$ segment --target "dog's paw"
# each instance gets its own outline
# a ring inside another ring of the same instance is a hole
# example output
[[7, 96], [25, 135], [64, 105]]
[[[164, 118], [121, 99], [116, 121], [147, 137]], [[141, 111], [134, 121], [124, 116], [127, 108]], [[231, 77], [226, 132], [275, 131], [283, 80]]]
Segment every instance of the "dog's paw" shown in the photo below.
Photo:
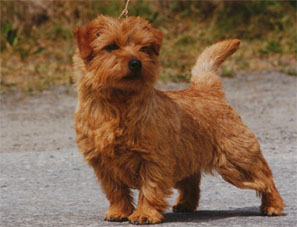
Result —
[[268, 216], [281, 216], [282, 214], [283, 208], [281, 207], [275, 207], [269, 206], [271, 207], [261, 207], [260, 209], [263, 215]]
[[131, 215], [128, 218], [130, 223], [133, 224], [137, 225], [150, 224], [154, 224], [162, 222], [163, 218], [163, 215], [159, 212], [155, 210], [151, 210], [146, 213], [144, 212], [136, 211]]
[[186, 204], [176, 204], [175, 206], [174, 204], [172, 211], [173, 209], [173, 212], [177, 213], [182, 212], [180, 213], [185, 212], [194, 212], [196, 208], [191, 206], [187, 206]]
[[132, 213], [126, 213], [121, 211], [115, 210], [109, 210], [105, 213], [104, 218], [105, 221], [114, 222], [121, 222], [128, 221], [128, 216]]
[[128, 221], [128, 218], [127, 217], [115, 218], [111, 216], [107, 218], [105, 216], [104, 220], [106, 221], [113, 222], [123, 222]]

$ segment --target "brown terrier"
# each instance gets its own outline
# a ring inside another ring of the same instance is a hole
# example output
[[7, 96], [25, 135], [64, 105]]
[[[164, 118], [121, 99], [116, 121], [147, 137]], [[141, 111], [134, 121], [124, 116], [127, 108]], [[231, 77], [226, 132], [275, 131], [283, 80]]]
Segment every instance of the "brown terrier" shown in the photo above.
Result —
[[[269, 216], [282, 214], [285, 205], [274, 184], [272, 173], [260, 150], [259, 144], [255, 136], [242, 121], [240, 117], [226, 101], [217, 70], [225, 59], [236, 51], [240, 44], [239, 40], [229, 40], [218, 43], [206, 49], [198, 59], [192, 71], [191, 84], [187, 90], [171, 91], [166, 92], [155, 89], [154, 84], [158, 78], [160, 70], [158, 58], [163, 36], [161, 31], [154, 28], [144, 19], [132, 17], [121, 19], [100, 16], [87, 25], [74, 30], [74, 35], [78, 48], [74, 57], [75, 72], [78, 77], [78, 103], [75, 115], [75, 125], [79, 150], [94, 170], [110, 203], [110, 207], [105, 214], [105, 219], [109, 221], [123, 221], [128, 219], [133, 224], [160, 223], [163, 218], [162, 213], [168, 205], [165, 200], [171, 193], [172, 188], [178, 188], [179, 196], [173, 208], [173, 212], [188, 212], [195, 211], [199, 201], [201, 173], [217, 171], [226, 181], [240, 188], [255, 189], [262, 198], [261, 212]], [[138, 208], [134, 208], [131, 188], [139, 190]]]

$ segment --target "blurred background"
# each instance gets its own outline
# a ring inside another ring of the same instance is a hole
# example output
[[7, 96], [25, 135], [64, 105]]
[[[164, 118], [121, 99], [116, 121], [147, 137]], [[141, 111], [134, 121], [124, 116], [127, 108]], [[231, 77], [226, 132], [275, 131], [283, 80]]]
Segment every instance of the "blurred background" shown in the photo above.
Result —
[[[291, 76], [297, 77], [296, 64], [297, 43], [296, 36], [296, 1], [270, 1], [262, 0], [240, 1], [212, 1], [159, 0], [152, 1], [142, 0], [131, 0], [129, 6], [129, 15], [144, 17], [164, 32], [164, 40], [160, 58], [162, 66], [161, 80], [178, 82], [189, 80], [191, 68], [202, 49], [217, 41], [230, 38], [239, 38], [242, 42], [239, 51], [224, 64], [220, 73], [222, 77], [234, 77], [237, 71], [278, 71]], [[100, 14], [118, 17], [124, 8], [125, 1], [117, 0], [89, 0], [79, 1], [65, 0], [61, 1], [43, 0], [27, 1], [1, 1], [1, 43], [0, 47], [1, 55], [0, 90], [2, 94], [18, 91], [33, 93], [45, 90], [54, 85], [70, 85], [74, 83], [72, 72], [72, 58], [75, 48], [72, 31], [75, 27], [85, 24]]]

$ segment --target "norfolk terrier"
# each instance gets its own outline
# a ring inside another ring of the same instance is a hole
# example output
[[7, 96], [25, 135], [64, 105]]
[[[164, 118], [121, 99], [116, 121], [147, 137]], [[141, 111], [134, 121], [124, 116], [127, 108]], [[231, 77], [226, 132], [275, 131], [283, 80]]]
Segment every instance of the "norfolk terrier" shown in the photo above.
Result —
[[[226, 181], [240, 188], [254, 189], [261, 196], [262, 202], [260, 209], [266, 216], [281, 215], [284, 208], [284, 203], [274, 183], [272, 173], [261, 152], [259, 144], [255, 136], [225, 99], [221, 81], [217, 74], [218, 69], [225, 59], [236, 51], [240, 44], [240, 40], [228, 40], [217, 43], [205, 49], [198, 59], [192, 70], [191, 84], [188, 89], [175, 91], [161, 91], [153, 88], [160, 72], [159, 54], [163, 36], [162, 32], [140, 17], [128, 17], [124, 19], [117, 19], [100, 15], [86, 26], [78, 27], [73, 31], [75, 40], [78, 47], [73, 59], [75, 73], [78, 77], [78, 102], [75, 114], [75, 124], [78, 148], [93, 169], [111, 205], [105, 214], [106, 221], [126, 221], [135, 224], [148, 224], [159, 223], [164, 219], [162, 214], [168, 206], [166, 199], [171, 193], [173, 188], [178, 189], [179, 195], [173, 208], [173, 212], [192, 212], [197, 208], [200, 195], [199, 187], [202, 173], [218, 172]], [[131, 189], [139, 189], [138, 207], [134, 207]]]

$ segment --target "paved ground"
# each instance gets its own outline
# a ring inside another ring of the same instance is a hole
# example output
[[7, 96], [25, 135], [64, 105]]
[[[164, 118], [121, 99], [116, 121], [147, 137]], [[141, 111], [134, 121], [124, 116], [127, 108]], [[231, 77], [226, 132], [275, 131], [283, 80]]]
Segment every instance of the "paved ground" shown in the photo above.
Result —
[[[115, 224], [103, 221], [103, 213], [108, 208], [108, 204], [96, 181], [92, 171], [82, 160], [82, 156], [78, 154], [74, 140], [75, 136], [73, 128], [73, 113], [75, 106], [75, 99], [73, 93], [68, 94], [64, 88], [56, 88], [37, 96], [24, 98], [18, 97], [1, 97], [0, 116], [1, 123], [0, 144], [0, 226], [128, 226], [128, 223]], [[267, 159], [274, 173], [276, 184], [286, 203], [286, 208], [283, 217], [262, 217], [257, 209], [260, 203], [254, 191], [238, 189], [224, 181], [219, 177], [205, 176], [202, 181], [202, 194], [198, 211], [190, 214], [173, 214], [169, 209], [165, 214], [165, 221], [161, 226], [297, 226], [297, 200], [296, 195], [297, 183], [297, 116], [296, 78], [276, 73], [239, 74], [235, 79], [224, 79], [225, 90], [229, 101], [242, 116], [244, 120], [256, 134], [259, 139], [264, 155]], [[167, 89], [184, 87], [185, 85], [170, 84], [162, 87]], [[176, 193], [169, 201], [173, 204]]]

